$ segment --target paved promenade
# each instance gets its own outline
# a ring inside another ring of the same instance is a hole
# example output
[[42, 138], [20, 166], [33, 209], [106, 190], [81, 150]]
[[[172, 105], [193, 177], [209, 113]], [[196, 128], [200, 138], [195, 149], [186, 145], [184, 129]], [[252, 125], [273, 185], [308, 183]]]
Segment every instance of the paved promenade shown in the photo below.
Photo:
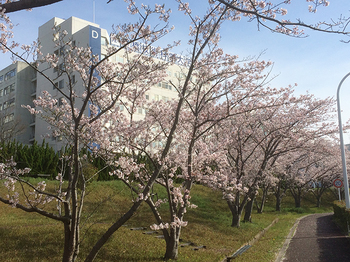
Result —
[[[334, 262], [350, 262], [350, 239], [344, 235], [344, 233], [332, 222], [332, 213], [325, 214], [314, 214], [302, 218], [296, 226], [296, 231], [292, 230], [289, 236], [288, 236], [285, 244], [277, 258], [276, 262]], [[295, 232], [294, 237], [293, 232]]]

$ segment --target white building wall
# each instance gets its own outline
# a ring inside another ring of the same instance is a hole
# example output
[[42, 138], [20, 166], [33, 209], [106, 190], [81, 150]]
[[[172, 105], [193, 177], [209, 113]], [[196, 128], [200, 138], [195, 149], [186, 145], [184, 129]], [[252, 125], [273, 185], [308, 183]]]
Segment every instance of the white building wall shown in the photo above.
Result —
[[[48, 129], [48, 125], [42, 118], [31, 116], [26, 109], [21, 108], [21, 104], [33, 106], [32, 100], [41, 95], [44, 90], [48, 91], [54, 98], [58, 99], [62, 96], [52, 83], [62, 83], [65, 89], [67, 85], [67, 76], [59, 76], [56, 70], [48, 68], [47, 64], [43, 64], [39, 65], [39, 71], [43, 71], [52, 82], [51, 82], [39, 73], [35, 74], [34, 70], [24, 63], [18, 62], [0, 71], [0, 86], [0, 90], [12, 81], [16, 84], [14, 96], [16, 96], [16, 105], [13, 109], [16, 115], [25, 127], [24, 135], [20, 138], [22, 143], [31, 143], [35, 140], [40, 143], [44, 140], [56, 150], [60, 150], [65, 144], [63, 140], [46, 136], [52, 132]], [[95, 54], [101, 55], [105, 55], [107, 48], [110, 43], [109, 35], [107, 30], [101, 28], [96, 24], [75, 17], [71, 17], [66, 20], [55, 17], [39, 27], [38, 33], [38, 37], [43, 55], [54, 53], [59, 47], [56, 46], [53, 40], [55, 36], [53, 30], [54, 26], [59, 26], [61, 31], [66, 30], [68, 34], [66, 38], [74, 41], [75, 45], [81, 47], [90, 47]], [[174, 88], [167, 85], [166, 81], [150, 88], [147, 94], [146, 98], [150, 100], [161, 101], [167, 101], [173, 98], [177, 98], [178, 94]], [[173, 65], [168, 70], [169, 79], [176, 83], [184, 67]], [[1, 76], [13, 69], [16, 71], [16, 76], [11, 80], [1, 81]], [[84, 91], [84, 87], [82, 81], [76, 73], [76, 89], [79, 96]], [[145, 109], [139, 109], [134, 119], [142, 119], [145, 114]], [[122, 58], [118, 55], [120, 57], [111, 57], [111, 61], [120, 62]], [[0, 97], [0, 104], [3, 104], [5, 100], [4, 96]]]
[[33, 99], [32, 94], [35, 93], [36, 83], [36, 77], [35, 70], [27, 64], [23, 62], [17, 62], [0, 71], [0, 126], [1, 124], [0, 132], [2, 132], [1, 137], [4, 138], [8, 137], [24, 144], [29, 144], [34, 135], [34, 131], [31, 125], [33, 123], [34, 119], [26, 108], [22, 108], [22, 105], [33, 105]]
[[[100, 29], [98, 25], [75, 17], [72, 17], [66, 20], [58, 18], [54, 18], [49, 21], [40, 27], [39, 28], [39, 40], [42, 46], [41, 51], [44, 55], [53, 53], [60, 48], [56, 47], [53, 41], [54, 37], [53, 27], [58, 25], [62, 33], [64, 29], [68, 33], [65, 39], [70, 39], [75, 42], [75, 46], [86, 47], [91, 47], [91, 39], [95, 40], [95, 47], [98, 38], [98, 49], [101, 49], [101, 45], [100, 41], [101, 33], [104, 37], [108, 37], [107, 31], [103, 29]], [[46, 137], [46, 141], [56, 150], [61, 149], [65, 144], [63, 140], [59, 138], [47, 137], [50, 132], [48, 129], [48, 125], [44, 120], [37, 118], [35, 128], [35, 139], [40, 142]], [[55, 86], [44, 77], [38, 73], [37, 86], [37, 95], [40, 95], [45, 90], [49, 92], [53, 97], [59, 100], [62, 96]], [[59, 77], [57, 73], [54, 69], [50, 69], [44, 72], [54, 83], [63, 83], [63, 88], [67, 88], [68, 77], [64, 75]], [[79, 78], [77, 74], [75, 74], [76, 81], [76, 91], [78, 96], [84, 92], [84, 87], [82, 82]], [[44, 70], [47, 66], [47, 64], [41, 64], [38, 70]], [[96, 51], [100, 54], [99, 50]], [[79, 104], [79, 101], [75, 102]]]

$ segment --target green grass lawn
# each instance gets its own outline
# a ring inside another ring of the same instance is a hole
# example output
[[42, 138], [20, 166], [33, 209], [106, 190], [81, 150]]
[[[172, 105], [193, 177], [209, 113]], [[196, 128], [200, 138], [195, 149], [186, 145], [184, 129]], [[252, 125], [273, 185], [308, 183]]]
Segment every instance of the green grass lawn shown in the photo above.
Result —
[[[269, 196], [264, 214], [258, 214], [254, 211], [251, 223], [242, 223], [240, 228], [231, 228], [231, 215], [226, 203], [222, 198], [221, 194], [196, 184], [193, 188], [191, 203], [198, 205], [197, 209], [189, 209], [184, 219], [189, 222], [187, 227], [183, 227], [181, 237], [184, 242], [191, 242], [198, 246], [205, 245], [206, 249], [193, 250], [193, 246], [180, 247], [178, 261], [195, 261], [206, 262], [220, 261], [234, 252], [272, 222], [275, 218], [279, 217], [279, 222], [270, 228], [263, 237], [252, 247], [234, 261], [274, 261], [275, 257], [296, 219], [309, 213], [322, 212], [332, 212], [331, 203], [336, 197], [329, 191], [323, 200], [323, 207], [315, 208], [315, 200], [308, 194], [302, 203], [302, 209], [297, 210], [293, 208], [294, 203], [291, 197], [287, 195], [282, 204], [283, 210], [279, 212], [274, 212], [274, 195]], [[36, 214], [28, 213], [10, 207], [0, 203], [0, 255], [1, 261], [11, 262], [16, 261], [61, 261], [63, 249], [63, 224]], [[86, 197], [84, 215], [85, 226], [81, 230], [82, 241], [79, 261], [83, 261], [87, 253], [108, 226], [125, 212], [131, 204], [131, 193], [119, 181], [109, 181], [107, 182], [95, 182], [88, 187], [89, 192]], [[147, 227], [156, 222], [145, 203], [128, 222], [126, 226], [119, 229], [99, 253], [96, 261], [161, 261], [165, 251], [165, 241], [152, 235], [147, 235], [138, 230], [129, 230], [134, 227]], [[56, 186], [55, 182], [48, 182], [50, 191]]]

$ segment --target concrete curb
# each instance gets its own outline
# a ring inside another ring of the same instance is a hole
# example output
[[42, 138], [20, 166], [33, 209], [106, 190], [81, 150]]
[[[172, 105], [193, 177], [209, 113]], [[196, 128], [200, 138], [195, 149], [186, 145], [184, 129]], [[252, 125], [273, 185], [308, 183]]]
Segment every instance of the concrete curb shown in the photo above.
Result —
[[[264, 235], [266, 231], [270, 229], [270, 227], [271, 227], [279, 221], [279, 218], [275, 218], [270, 225], [265, 228], [261, 231], [252, 239], [240, 247], [237, 251], [232, 254], [234, 254], [239, 250], [243, 249], [246, 246], [251, 246], [255, 243]], [[233, 259], [232, 256], [231, 257], [227, 257], [222, 260], [221, 262], [227, 262]]]

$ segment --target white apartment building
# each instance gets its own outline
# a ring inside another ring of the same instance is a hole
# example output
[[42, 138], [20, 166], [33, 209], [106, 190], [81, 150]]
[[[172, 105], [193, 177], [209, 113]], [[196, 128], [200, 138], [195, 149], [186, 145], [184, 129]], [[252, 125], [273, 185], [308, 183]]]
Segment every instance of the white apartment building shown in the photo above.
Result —
[[[38, 117], [35, 119], [28, 113], [23, 114], [26, 109], [20, 108], [21, 104], [28, 104], [32, 105], [32, 100], [38, 96], [45, 90], [49, 92], [53, 97], [60, 101], [61, 95], [57, 90], [67, 88], [67, 76], [58, 74], [61, 64], [56, 68], [45, 70], [45, 74], [56, 84], [52, 85], [42, 74], [38, 74], [34, 77], [30, 67], [25, 75], [23, 72], [23, 77], [18, 78], [23, 70], [24, 64], [18, 62], [14, 65], [9, 66], [0, 72], [0, 90], [14, 82], [16, 85], [14, 89], [11, 93], [19, 99], [15, 102], [16, 107], [10, 106], [14, 108], [14, 115], [7, 114], [9, 119], [16, 119], [17, 112], [21, 112], [17, 117], [26, 128], [21, 139], [21, 143], [31, 143], [35, 140], [41, 143], [44, 138], [46, 142], [56, 150], [60, 150], [65, 144], [64, 140], [60, 138], [45, 138], [50, 131], [46, 122]], [[55, 37], [53, 29], [55, 26], [59, 26], [61, 31], [66, 30], [68, 34], [66, 37], [72, 39], [74, 45], [81, 47], [90, 47], [93, 53], [101, 57], [106, 54], [106, 49], [111, 44], [108, 32], [96, 24], [74, 17], [65, 20], [55, 17], [39, 27], [39, 34], [38, 38], [42, 47], [41, 51], [43, 55], [55, 53], [58, 54], [61, 52], [59, 47], [55, 46], [53, 39]], [[159, 100], [167, 101], [178, 96], [177, 92], [166, 82], [162, 82], [155, 86], [151, 87], [150, 91], [146, 94], [146, 99]], [[181, 61], [185, 57], [178, 56], [179, 63], [170, 67], [167, 73], [169, 78], [175, 80], [181, 76], [181, 70], [185, 70], [185, 66], [181, 66]], [[84, 91], [84, 87], [81, 80], [77, 75], [70, 76], [76, 80], [75, 88], [78, 95]], [[12, 70], [13, 68], [16, 72], [13, 81], [8, 80], [1, 82], [1, 76]], [[123, 62], [123, 57], [119, 56], [115, 56], [111, 58], [111, 62]], [[145, 111], [142, 107], [137, 110], [138, 118], [144, 117]], [[6, 97], [0, 97], [0, 104], [3, 104], [10, 99], [6, 90]], [[39, 65], [39, 70], [44, 69], [46, 65]], [[167, 59], [167, 57], [160, 57], [160, 59]], [[22, 118], [25, 114], [28, 116]], [[6, 105], [7, 108], [9, 102]]]
[[[55, 17], [39, 27], [38, 38], [41, 45], [41, 51], [43, 55], [57, 53], [55, 54], [60, 55], [60, 47], [57, 47], [54, 42], [55, 33], [53, 29], [55, 26], [60, 28], [61, 34], [64, 30], [68, 33], [66, 39], [72, 39], [75, 45], [81, 47], [90, 47], [95, 54], [101, 55], [103, 47], [107, 43], [109, 36], [106, 30], [100, 28], [98, 25], [78, 18], [72, 17], [66, 20]], [[59, 101], [63, 98], [58, 89], [62, 90], [64, 93], [64, 89], [68, 87], [68, 78], [65, 74], [60, 74], [60, 68], [65, 65], [61, 63], [57, 67], [45, 71], [45, 75], [55, 83], [55, 86], [43, 76], [38, 73], [37, 80], [37, 88], [36, 92], [38, 97], [44, 90], [48, 92]], [[35, 126], [35, 140], [40, 143], [44, 137], [46, 142], [56, 150], [60, 150], [65, 144], [64, 139], [60, 137], [46, 136], [51, 132], [48, 128], [49, 124], [37, 116]], [[70, 76], [76, 80], [75, 89], [78, 95], [84, 93], [84, 87], [81, 80], [78, 76], [73, 74]], [[39, 70], [46, 69], [47, 65], [43, 64], [39, 66]]]
[[15, 140], [21, 143], [28, 144], [32, 143], [34, 141], [35, 127], [35, 118], [31, 115], [27, 109], [20, 107], [23, 105], [29, 105], [33, 106], [33, 98], [35, 98], [36, 86], [36, 71], [29, 65], [23, 62], [17, 62], [10, 65], [0, 71], [0, 141]]

